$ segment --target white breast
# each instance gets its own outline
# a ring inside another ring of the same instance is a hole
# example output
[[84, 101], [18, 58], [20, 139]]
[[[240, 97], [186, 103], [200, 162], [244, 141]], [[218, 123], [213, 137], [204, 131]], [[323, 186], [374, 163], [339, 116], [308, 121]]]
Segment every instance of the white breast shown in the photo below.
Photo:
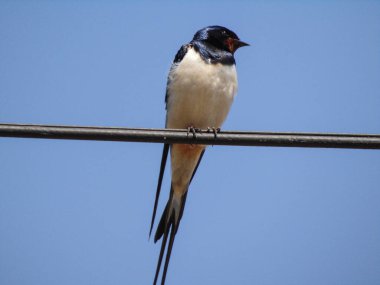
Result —
[[205, 63], [197, 52], [192, 49], [189, 49], [182, 61], [178, 64], [173, 66], [169, 74], [168, 96], [167, 107], [167, 117], [166, 128], [186, 128], [190, 126], [204, 129], [208, 127], [220, 128], [228, 113], [234, 97], [237, 91], [237, 77], [235, 65], [228, 65]]

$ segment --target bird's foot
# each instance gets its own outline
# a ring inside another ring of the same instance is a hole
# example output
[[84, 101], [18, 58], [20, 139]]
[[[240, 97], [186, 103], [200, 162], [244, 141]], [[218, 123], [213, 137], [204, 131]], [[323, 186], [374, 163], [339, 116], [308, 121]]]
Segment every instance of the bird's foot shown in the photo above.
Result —
[[192, 134], [194, 139], [196, 139], [197, 135], [196, 137], [196, 134], [198, 131], [200, 134], [201, 130], [200, 128], [196, 128], [192, 126], [189, 126], [187, 129], [187, 135], [188, 137], [191, 131]]
[[219, 133], [221, 129], [219, 128], [212, 127], [208, 127], [207, 130], [207, 132], [212, 132], [214, 135], [215, 140], [217, 138], [217, 134]]

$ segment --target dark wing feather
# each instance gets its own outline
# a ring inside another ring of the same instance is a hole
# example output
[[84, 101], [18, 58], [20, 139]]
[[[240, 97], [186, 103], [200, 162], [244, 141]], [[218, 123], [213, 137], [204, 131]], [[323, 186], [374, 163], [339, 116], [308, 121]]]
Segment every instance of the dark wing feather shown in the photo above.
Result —
[[180, 49], [178, 51], [174, 59], [173, 63], [177, 63], [181, 62], [184, 57], [186, 54], [188, 50], [191, 46], [191, 44], [184, 44], [186, 45], [182, 45]]
[[[186, 54], [188, 50], [191, 46], [191, 44], [184, 44], [186, 45], [182, 45], [180, 49], [178, 51], [176, 55], [172, 64], [171, 69], [177, 65], [179, 63], [180, 63]], [[167, 104], [169, 94], [168, 93], [168, 87], [170, 84], [170, 71], [169, 74], [167, 84], [166, 94], [165, 99], [165, 103]]]
[[[166, 164], [169, 147], [169, 144], [164, 144], [163, 152], [161, 162], [159, 177], [156, 193], [156, 195], [153, 213], [152, 217], [150, 230], [149, 235], [150, 238], [152, 230], [154, 223], [154, 221], [156, 213], [158, 201], [160, 193], [163, 176]], [[190, 46], [191, 45], [188, 44], [181, 46], [174, 59], [172, 66], [172, 68], [182, 60], [187, 52], [187, 51]], [[170, 83], [170, 76], [168, 76], [167, 89], [166, 88], [165, 102], [167, 105], [168, 95], [169, 97], [168, 91], [168, 87]]]
[[[162, 275], [161, 285], [164, 285], [168, 268], [175, 237], [178, 230], [181, 219], [183, 215], [185, 205], [188, 191], [182, 196], [181, 206], [178, 220], [175, 217], [175, 212], [170, 210], [170, 202], [172, 198], [173, 194], [173, 190], [171, 188], [169, 200], [166, 206], [156, 231], [154, 239], [154, 242], [157, 242], [162, 236], [163, 238], [161, 246], [160, 253], [153, 284], [156, 285], [157, 283], [159, 273], [161, 266], [166, 245], [170, 231], [170, 237], [165, 260], [164, 269]], [[197, 170], [205, 151], [204, 149], [200, 156], [196, 166], [194, 170], [189, 184], [190, 184]]]
[[189, 186], [191, 184], [191, 180], [192, 181], [195, 174], [197, 170], [202, 159], [205, 152], [205, 148], [201, 153], [196, 166], [194, 169], [192, 176], [190, 180]]
[[[169, 199], [161, 218], [154, 237], [154, 242], [156, 242], [163, 237], [157, 266], [153, 284], [156, 285], [161, 267], [166, 246], [169, 237], [169, 240], [162, 277], [161, 284], [164, 285], [168, 268], [175, 237], [179, 227], [180, 221], [182, 217], [187, 197], [187, 191], [182, 197], [179, 216], [176, 217], [175, 211], [171, 209], [170, 205], [173, 194], [173, 190], [171, 188]], [[168, 153], [170, 144], [165, 144], [164, 146], [157, 189], [149, 236], [151, 235], [157, 208], [158, 201]], [[186, 44], [181, 47], [175, 57], [171, 69], [175, 68], [182, 60], [191, 46], [191, 44]], [[203, 150], [200, 156], [189, 183], [190, 184], [196, 172], [202, 158], [205, 150]], [[169, 95], [168, 88], [170, 84], [170, 71], [169, 73], [165, 99], [165, 103], [167, 104]], [[170, 239], [169, 236], [169, 231], [170, 233]]]
[[153, 227], [157, 209], [158, 202], [160, 194], [163, 177], [165, 170], [166, 164], [169, 148], [169, 144], [164, 144], [162, 155], [161, 163], [160, 168], [159, 176], [158, 181], [156, 192], [154, 207], [152, 216], [150, 229], [149, 234], [149, 238], [151, 235], [152, 229]]

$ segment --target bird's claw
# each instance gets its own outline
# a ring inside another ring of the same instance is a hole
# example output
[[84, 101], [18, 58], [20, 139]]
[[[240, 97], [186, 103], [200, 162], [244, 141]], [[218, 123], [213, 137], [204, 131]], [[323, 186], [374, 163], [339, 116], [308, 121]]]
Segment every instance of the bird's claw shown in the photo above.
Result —
[[220, 132], [220, 128], [210, 127], [208, 127], [207, 130], [207, 132], [212, 132], [214, 135], [215, 140], [217, 138], [217, 134]]
[[192, 134], [194, 139], [198, 138], [197, 137], [196, 133], [199, 132], [201, 132], [201, 129], [193, 127], [194, 126], [189, 126], [187, 129], [187, 135], [188, 137], [191, 131]]

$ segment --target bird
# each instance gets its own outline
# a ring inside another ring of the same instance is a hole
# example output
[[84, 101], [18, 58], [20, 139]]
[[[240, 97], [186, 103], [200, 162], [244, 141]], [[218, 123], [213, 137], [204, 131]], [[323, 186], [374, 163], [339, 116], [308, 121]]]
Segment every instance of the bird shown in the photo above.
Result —
[[[240, 40], [234, 32], [224, 27], [215, 25], [203, 28], [196, 32], [192, 40], [188, 43], [181, 46], [174, 59], [168, 75], [165, 100], [166, 108], [166, 120], [165, 127], [171, 129], [186, 129], [195, 136], [198, 131], [207, 129], [216, 135], [226, 118], [237, 91], [237, 75], [234, 54], [238, 48], [250, 45]], [[161, 281], [161, 285], [164, 285], [174, 241], [184, 210], [189, 187], [206, 149], [206, 145], [192, 144], [164, 144], [150, 229], [149, 234], [150, 238], [153, 229], [167, 158], [170, 149], [171, 171], [171, 184], [169, 198], [158, 225], [154, 237], [155, 243], [162, 238], [162, 242], [153, 284], [157, 284], [167, 242], [169, 238]]]

